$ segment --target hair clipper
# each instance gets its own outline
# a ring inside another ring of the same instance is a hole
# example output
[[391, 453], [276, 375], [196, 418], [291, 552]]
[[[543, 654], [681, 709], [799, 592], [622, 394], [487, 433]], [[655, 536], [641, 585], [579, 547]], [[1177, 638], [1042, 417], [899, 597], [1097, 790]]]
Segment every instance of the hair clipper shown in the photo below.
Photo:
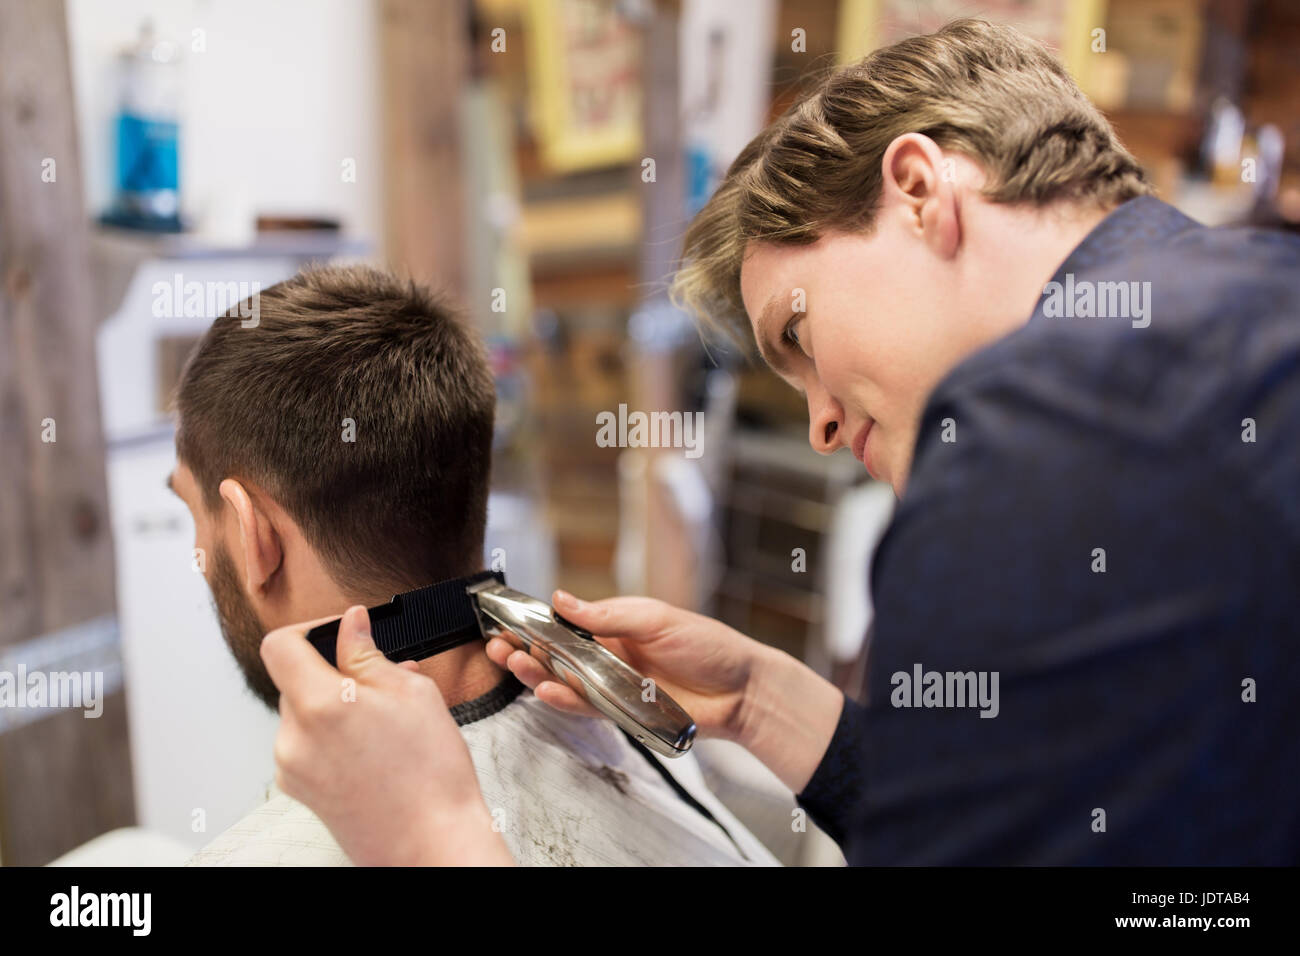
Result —
[[[696, 732], [695, 722], [678, 703], [585, 631], [560, 616], [548, 603], [507, 586], [501, 572], [483, 572], [394, 596], [388, 603], [369, 610], [373, 640], [387, 658], [396, 661], [424, 658], [475, 639], [502, 638], [542, 663], [549, 671], [640, 743], [669, 758], [689, 752]], [[313, 628], [306, 637], [334, 666], [338, 620]]]

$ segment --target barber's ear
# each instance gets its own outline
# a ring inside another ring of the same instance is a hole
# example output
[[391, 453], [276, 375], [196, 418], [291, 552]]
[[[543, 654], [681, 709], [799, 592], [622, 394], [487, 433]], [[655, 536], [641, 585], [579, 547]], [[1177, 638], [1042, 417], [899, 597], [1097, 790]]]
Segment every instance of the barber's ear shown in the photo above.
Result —
[[282, 546], [279, 535], [265, 511], [256, 505], [242, 484], [238, 480], [227, 478], [219, 484], [220, 496], [233, 511], [238, 526], [241, 550], [246, 578], [246, 587], [251, 595], [256, 595], [265, 583], [279, 567], [282, 561]]
[[882, 208], [894, 210], [904, 218], [904, 225], [941, 257], [950, 258], [956, 253], [960, 240], [955, 158], [947, 157], [932, 139], [920, 133], [908, 133], [893, 139], [882, 159]]

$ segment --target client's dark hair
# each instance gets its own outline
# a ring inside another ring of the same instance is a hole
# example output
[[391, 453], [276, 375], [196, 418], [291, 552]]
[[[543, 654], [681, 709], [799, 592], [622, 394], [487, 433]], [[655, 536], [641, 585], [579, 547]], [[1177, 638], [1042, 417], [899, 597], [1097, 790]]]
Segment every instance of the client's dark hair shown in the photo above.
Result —
[[407, 590], [481, 569], [495, 400], [493, 381], [480, 340], [446, 303], [419, 285], [367, 267], [314, 268], [271, 287], [216, 319], [187, 363], [177, 388], [178, 457], [193, 471], [209, 512], [220, 508], [219, 483], [229, 476], [261, 486], [297, 522], [337, 583], [349, 594]]

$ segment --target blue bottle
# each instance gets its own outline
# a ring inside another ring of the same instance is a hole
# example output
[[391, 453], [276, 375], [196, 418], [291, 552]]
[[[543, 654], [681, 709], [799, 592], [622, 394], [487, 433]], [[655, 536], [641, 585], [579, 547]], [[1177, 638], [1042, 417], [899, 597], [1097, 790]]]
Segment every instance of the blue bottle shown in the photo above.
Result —
[[156, 231], [177, 231], [181, 230], [179, 180], [179, 123], [182, 82], [178, 51], [174, 43], [155, 38], [151, 24], [143, 25], [138, 41], [119, 56], [120, 99], [116, 125], [117, 146], [114, 207], [103, 221], [119, 226]]

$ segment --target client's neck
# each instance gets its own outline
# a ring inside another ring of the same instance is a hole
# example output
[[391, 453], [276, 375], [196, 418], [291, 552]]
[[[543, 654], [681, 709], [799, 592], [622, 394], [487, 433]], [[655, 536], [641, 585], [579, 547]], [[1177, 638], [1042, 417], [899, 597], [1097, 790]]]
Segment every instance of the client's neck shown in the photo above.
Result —
[[[418, 666], [420, 672], [435, 681], [448, 708], [486, 694], [501, 682], [506, 674], [488, 658], [483, 640], [473, 640], [465, 644], [420, 660]], [[391, 592], [382, 597], [360, 596], [348, 601], [346, 607], [358, 603], [373, 607], [387, 602], [392, 597]]]
[[436, 682], [448, 708], [481, 696], [496, 687], [504, 677], [504, 672], [488, 658], [482, 641], [474, 641], [424, 659], [418, 662], [419, 671]]

